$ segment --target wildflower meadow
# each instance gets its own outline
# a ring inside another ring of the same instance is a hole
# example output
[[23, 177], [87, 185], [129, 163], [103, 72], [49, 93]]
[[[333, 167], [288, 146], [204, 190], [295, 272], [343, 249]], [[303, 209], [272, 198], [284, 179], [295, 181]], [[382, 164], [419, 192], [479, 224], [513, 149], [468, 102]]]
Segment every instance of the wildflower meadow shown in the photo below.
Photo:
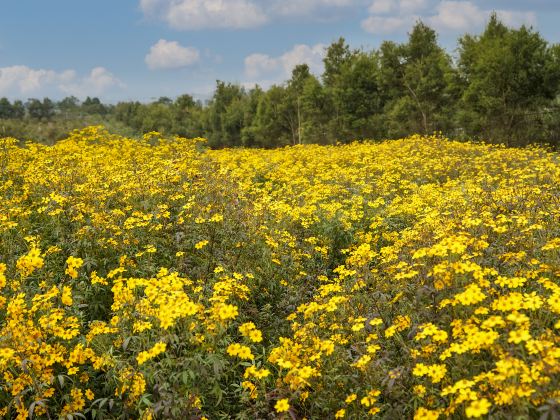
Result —
[[114, 135], [99, 127], [88, 127], [51, 146], [0, 138], [0, 414], [6, 418], [179, 419], [336, 419], [539, 418], [558, 418], [560, 408], [560, 155], [539, 146], [520, 149], [417, 135], [403, 139], [332, 146], [303, 145], [274, 149], [207, 149], [204, 139], [167, 138], [154, 131], [137, 140]]

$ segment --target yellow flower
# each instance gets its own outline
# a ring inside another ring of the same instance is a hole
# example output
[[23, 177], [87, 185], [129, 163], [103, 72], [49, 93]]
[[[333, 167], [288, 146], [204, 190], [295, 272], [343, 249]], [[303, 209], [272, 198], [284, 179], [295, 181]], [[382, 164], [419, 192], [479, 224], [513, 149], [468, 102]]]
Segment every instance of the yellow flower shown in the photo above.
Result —
[[257, 389], [255, 385], [252, 382], [248, 381], [243, 381], [241, 384], [243, 388], [249, 391], [249, 397], [252, 399], [256, 399], [258, 396]]
[[440, 412], [436, 410], [430, 410], [423, 407], [419, 407], [414, 416], [414, 420], [436, 420], [440, 417]]
[[228, 304], [222, 304], [217, 307], [217, 314], [220, 320], [226, 320], [236, 318], [238, 314], [238, 310], [237, 306]]
[[5, 264], [1, 263], [0, 264], [0, 289], [6, 286], [6, 281], [5, 272], [7, 268]]
[[64, 305], [69, 306], [71, 306], [73, 302], [72, 295], [72, 289], [68, 286], [64, 286], [62, 292], [61, 297], [61, 301]]
[[244, 378], [254, 377], [258, 379], [262, 379], [270, 375], [270, 371], [267, 369], [258, 369], [253, 365], [252, 365], [245, 369]]
[[255, 324], [251, 322], [247, 322], [249, 323], [242, 324], [239, 328], [240, 333], [245, 337], [249, 338], [252, 342], [261, 342], [262, 340], [262, 332], [257, 329], [256, 328]]
[[468, 418], [477, 418], [482, 416], [488, 413], [491, 403], [485, 398], [473, 401], [465, 410], [465, 413]]
[[78, 277], [78, 274], [77, 269], [81, 267], [83, 265], [83, 261], [81, 258], [77, 258], [73, 256], [69, 256], [66, 262], [67, 266], [65, 273], [67, 274], [74, 279]]
[[426, 387], [420, 384], [421, 385], [416, 385], [413, 389], [414, 393], [419, 396], [421, 397], [425, 395], [426, 391]]
[[290, 408], [289, 401], [287, 398], [285, 398], [277, 401], [275, 405], [275, 409], [277, 413], [287, 412], [289, 409]]
[[370, 390], [367, 395], [363, 397], [360, 401], [360, 402], [363, 406], [368, 407], [368, 408], [372, 406], [377, 402], [377, 398], [380, 394], [380, 390]]
[[154, 358], [165, 351], [166, 349], [166, 343], [161, 342], [157, 342], [150, 350], [140, 352], [137, 357], [137, 361], [138, 365], [142, 365], [143, 364], [147, 361]]
[[509, 335], [508, 342], [518, 344], [524, 341], [528, 341], [532, 338], [528, 330], [524, 329], [520, 329], [518, 330], [514, 330], [509, 332]]
[[249, 360], [250, 360], [254, 359], [254, 355], [251, 352], [250, 348], [246, 346], [242, 345], [238, 343], [233, 343], [229, 345], [227, 349], [227, 353], [231, 356], [236, 356], [242, 359]]
[[97, 284], [104, 285], [108, 285], [108, 281], [103, 278], [98, 276], [96, 271], [93, 271], [90, 276], [91, 278], [91, 284], [93, 285]]
[[33, 273], [37, 269], [42, 268], [44, 264], [44, 260], [41, 256], [41, 250], [33, 246], [27, 254], [19, 258], [16, 263], [16, 267], [23, 277], [26, 277]]
[[14, 354], [15, 353], [13, 349], [3, 347], [5, 348], [0, 348], [0, 358], [4, 359], [6, 361], [12, 358]]
[[345, 400], [346, 403], [349, 404], [356, 400], [357, 399], [357, 395], [353, 393], [353, 394], [348, 395], [346, 399]]
[[371, 360], [373, 358], [368, 354], [364, 354], [366, 355], [363, 355], [354, 363], [351, 365], [359, 369], [365, 369]]
[[417, 363], [414, 368], [412, 372], [414, 376], [429, 376], [433, 383], [437, 383], [441, 381], [445, 376], [447, 372], [447, 369], [445, 365], [441, 364], [426, 365], [422, 363]]

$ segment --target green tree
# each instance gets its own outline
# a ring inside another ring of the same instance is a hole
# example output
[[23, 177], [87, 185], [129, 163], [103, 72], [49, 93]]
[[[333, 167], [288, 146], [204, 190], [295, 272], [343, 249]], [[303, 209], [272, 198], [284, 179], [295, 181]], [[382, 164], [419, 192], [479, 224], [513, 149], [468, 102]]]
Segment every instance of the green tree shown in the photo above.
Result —
[[338, 136], [340, 140], [345, 141], [375, 137], [381, 135], [380, 125], [379, 121], [381, 116], [383, 104], [379, 83], [379, 66], [376, 54], [368, 52], [355, 52], [351, 60], [344, 65], [340, 74], [338, 94], [335, 100], [338, 110], [341, 124]]
[[328, 134], [333, 140], [346, 141], [361, 138], [368, 138], [381, 135], [380, 121], [383, 102], [380, 89], [379, 61], [377, 55], [373, 52], [354, 50], [352, 51], [342, 38], [329, 46], [324, 60], [325, 70], [323, 76], [324, 86], [330, 110], [329, 115]]
[[74, 96], [70, 96], [63, 99], [56, 104], [56, 107], [63, 116], [68, 119], [72, 116], [76, 116], [79, 110], [80, 105], [80, 101]]
[[139, 116], [141, 120], [141, 124], [140, 129], [142, 133], [153, 131], [156, 131], [165, 134], [170, 134], [173, 127], [173, 112], [170, 105], [157, 101], [152, 103], [141, 106], [139, 110]]
[[55, 106], [52, 100], [45, 98], [41, 101], [35, 98], [32, 98], [27, 101], [26, 106], [27, 111], [30, 117], [34, 119], [41, 120], [49, 120], [54, 116], [55, 112]]
[[196, 101], [191, 95], [184, 94], [177, 97], [173, 103], [173, 114], [174, 118], [173, 127], [173, 134], [175, 134], [186, 137], [199, 137], [204, 135], [204, 128], [202, 122], [202, 115], [203, 111], [201, 103]]
[[213, 96], [210, 101], [206, 115], [206, 132], [210, 146], [215, 147], [229, 147], [241, 145], [241, 133], [243, 126], [244, 116], [243, 107], [246, 94], [245, 90], [239, 85], [217, 81], [217, 86]]
[[3, 97], [1, 98], [0, 99], [0, 118], [5, 119], [9, 119], [14, 118], [14, 109], [11, 103], [7, 98]]
[[560, 79], [560, 67], [556, 50], [547, 43], [538, 32], [524, 26], [518, 29], [507, 28], [493, 13], [482, 35], [477, 36], [465, 35], [459, 41], [459, 68], [461, 79], [465, 87], [461, 98], [459, 120], [466, 130], [468, 135], [501, 141], [510, 144], [524, 144], [535, 140], [536, 129], [532, 115], [541, 113], [557, 97]]
[[325, 88], [315, 76], [311, 75], [304, 83], [301, 99], [301, 103], [302, 113], [304, 116], [302, 124], [302, 138], [305, 143], [331, 144], [333, 140], [330, 136], [328, 130], [333, 107], [332, 99], [328, 94]]
[[170, 98], [166, 96], [161, 96], [163, 97], [159, 97], [157, 101], [155, 101], [155, 103], [169, 106], [173, 104], [173, 100]]
[[323, 82], [330, 105], [328, 135], [335, 139], [344, 137], [344, 116], [342, 111], [341, 92], [344, 89], [342, 77], [344, 70], [352, 60], [354, 53], [346, 42], [344, 38], [341, 37], [327, 48], [325, 56], [323, 60], [324, 66], [324, 71], [322, 75]]
[[253, 132], [256, 146], [267, 148], [297, 143], [297, 118], [295, 113], [293, 104], [290, 99], [285, 86], [273, 85], [262, 96], [259, 101], [253, 125]]
[[310, 72], [310, 67], [306, 64], [300, 64], [293, 67], [291, 79], [287, 82], [286, 91], [286, 103], [284, 108], [285, 112], [292, 113], [288, 117], [288, 121], [294, 121], [295, 126], [291, 127], [293, 142], [295, 144], [299, 144], [303, 143], [304, 127], [307, 116], [303, 104], [303, 99], [305, 87], [309, 79], [313, 77]]
[[143, 106], [139, 101], [135, 101], [133, 102], [120, 102], [114, 107], [113, 111], [113, 115], [116, 120], [132, 128], [139, 133], [142, 127], [141, 114], [140, 110]]
[[92, 115], [98, 115], [105, 116], [108, 112], [108, 107], [101, 102], [99, 98], [95, 97], [92, 98], [88, 96], [81, 105], [81, 109], [87, 114]]
[[261, 87], [257, 85], [252, 89], [250, 89], [245, 101], [243, 121], [243, 127], [241, 131], [241, 142], [244, 147], [254, 147], [259, 145], [257, 138], [257, 133], [255, 130], [255, 121], [260, 100], [264, 94], [264, 93]]
[[323, 60], [324, 66], [324, 71], [322, 77], [324, 83], [326, 87], [332, 88], [338, 85], [338, 80], [342, 73], [343, 69], [352, 58], [353, 56], [353, 52], [342, 36], [336, 41], [335, 41], [327, 48], [325, 56]]
[[15, 100], [12, 104], [12, 114], [14, 119], [23, 119], [25, 116], [25, 106], [21, 100]]
[[407, 43], [400, 45], [389, 42], [384, 43], [380, 49], [380, 58], [381, 68], [380, 72], [382, 95], [385, 100], [385, 110], [387, 135], [392, 137], [418, 133], [429, 134], [438, 130], [449, 130], [451, 123], [456, 94], [454, 82], [456, 78], [451, 59], [444, 49], [438, 45], [436, 32], [422, 22], [417, 22], [412, 29]]

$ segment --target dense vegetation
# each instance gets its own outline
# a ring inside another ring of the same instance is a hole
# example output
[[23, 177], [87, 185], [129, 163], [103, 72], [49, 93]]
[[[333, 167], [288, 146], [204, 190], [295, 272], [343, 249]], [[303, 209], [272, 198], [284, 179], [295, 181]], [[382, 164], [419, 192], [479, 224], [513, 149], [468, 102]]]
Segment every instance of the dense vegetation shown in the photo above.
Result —
[[0, 139], [0, 415], [10, 418], [160, 418], [194, 419], [247, 418], [400, 418], [435, 419], [439, 417], [558, 418], [560, 395], [560, 155], [540, 148], [510, 148], [418, 136], [395, 141], [354, 143], [341, 146], [302, 145], [275, 150], [235, 149], [205, 150], [202, 139], [165, 138], [155, 132], [133, 141], [92, 126], [50, 146], [32, 142], [20, 146], [15, 139]]
[[376, 51], [352, 50], [342, 38], [328, 46], [324, 62], [324, 73], [318, 79], [305, 64], [294, 68], [290, 80], [265, 90], [258, 87], [247, 90], [236, 84], [218, 81], [213, 97], [205, 104], [195, 101], [189, 94], [173, 99], [163, 97], [153, 103], [123, 102], [113, 105], [102, 104], [98, 98], [88, 98], [82, 103], [72, 97], [59, 101], [31, 99], [25, 103], [0, 98], [0, 135], [52, 142], [65, 136], [73, 128], [102, 123], [114, 132], [130, 136], [155, 130], [170, 135], [207, 138], [211, 147], [268, 147], [305, 143], [329, 144], [367, 138], [372, 139], [396, 138], [414, 133], [430, 134], [440, 132], [457, 139], [481, 139], [515, 145], [539, 142], [560, 146], [560, 45], [550, 45], [534, 30], [524, 27], [517, 29], [507, 28], [493, 15], [482, 34], [461, 36], [454, 58], [438, 45], [436, 32], [420, 22], [413, 27], [406, 43], [383, 42]]

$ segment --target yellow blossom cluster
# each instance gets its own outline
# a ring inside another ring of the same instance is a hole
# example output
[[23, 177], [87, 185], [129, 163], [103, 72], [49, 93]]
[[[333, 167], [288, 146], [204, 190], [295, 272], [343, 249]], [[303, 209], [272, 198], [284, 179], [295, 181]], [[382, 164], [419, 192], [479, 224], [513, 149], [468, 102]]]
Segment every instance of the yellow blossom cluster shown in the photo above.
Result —
[[138, 366], [139, 365], [140, 365], [164, 352], [166, 348], [166, 343], [161, 342], [157, 342], [151, 349], [144, 351], [140, 352], [137, 357]]
[[67, 266], [65, 272], [67, 274], [72, 278], [74, 279], [78, 277], [78, 273], [77, 269], [81, 267], [83, 264], [83, 259], [70, 256], [67, 260], [66, 262]]

